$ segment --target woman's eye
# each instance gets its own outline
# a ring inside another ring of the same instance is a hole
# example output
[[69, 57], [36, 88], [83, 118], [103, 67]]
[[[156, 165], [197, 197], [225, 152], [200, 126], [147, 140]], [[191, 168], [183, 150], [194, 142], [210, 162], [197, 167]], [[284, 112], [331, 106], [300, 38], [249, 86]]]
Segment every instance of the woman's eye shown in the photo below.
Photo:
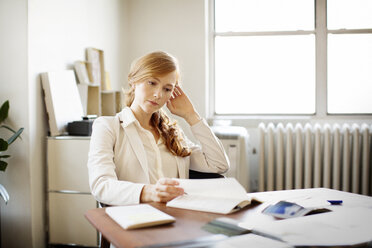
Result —
[[165, 88], [165, 89], [167, 92], [171, 92], [173, 90], [169, 88]]
[[155, 85], [156, 83], [152, 81], [148, 81], [148, 84], [151, 85]]

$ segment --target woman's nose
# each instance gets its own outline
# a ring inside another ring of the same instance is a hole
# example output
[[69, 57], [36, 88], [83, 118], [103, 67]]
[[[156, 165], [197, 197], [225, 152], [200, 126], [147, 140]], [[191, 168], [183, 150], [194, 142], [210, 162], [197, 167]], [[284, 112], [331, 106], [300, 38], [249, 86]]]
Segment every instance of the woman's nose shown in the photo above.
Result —
[[162, 97], [162, 93], [160, 89], [159, 90], [155, 90], [154, 95], [155, 96], [153, 97], [160, 98]]

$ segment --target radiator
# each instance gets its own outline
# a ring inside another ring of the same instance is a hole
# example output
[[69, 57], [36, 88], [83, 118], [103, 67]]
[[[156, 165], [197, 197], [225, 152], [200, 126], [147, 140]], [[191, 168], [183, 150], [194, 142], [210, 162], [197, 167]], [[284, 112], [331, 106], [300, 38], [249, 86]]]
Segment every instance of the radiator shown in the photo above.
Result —
[[294, 189], [318, 187], [323, 187], [368, 195], [372, 195], [371, 170], [372, 163], [371, 156], [371, 142], [372, 126], [365, 124], [340, 125], [336, 124], [332, 126], [328, 124], [323, 125], [317, 124], [314, 125], [308, 124], [303, 125], [298, 123], [295, 126], [290, 123], [285, 126], [281, 123], [274, 125], [272, 122], [266, 125], [262, 122], [259, 126], [260, 141], [259, 158], [259, 191], [272, 190]]

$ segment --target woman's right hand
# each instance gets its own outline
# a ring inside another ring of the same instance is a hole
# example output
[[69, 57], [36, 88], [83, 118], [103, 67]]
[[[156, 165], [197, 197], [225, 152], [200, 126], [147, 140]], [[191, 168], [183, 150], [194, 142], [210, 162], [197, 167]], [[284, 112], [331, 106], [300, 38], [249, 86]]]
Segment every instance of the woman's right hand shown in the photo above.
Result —
[[142, 190], [140, 198], [141, 202], [167, 202], [179, 196], [184, 194], [184, 192], [183, 188], [178, 187], [179, 183], [178, 181], [168, 178], [162, 178], [158, 180], [156, 184], [145, 185]]

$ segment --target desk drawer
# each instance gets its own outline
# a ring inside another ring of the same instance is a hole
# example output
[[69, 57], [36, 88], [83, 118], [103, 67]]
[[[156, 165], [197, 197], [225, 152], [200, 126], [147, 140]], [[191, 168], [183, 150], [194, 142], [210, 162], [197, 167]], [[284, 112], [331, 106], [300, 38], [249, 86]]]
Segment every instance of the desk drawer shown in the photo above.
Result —
[[48, 191], [74, 191], [88, 193], [90, 192], [89, 185], [87, 164], [90, 139], [48, 139], [48, 154], [47, 158], [48, 172]]
[[85, 194], [75, 194], [53, 193], [48, 193], [49, 207], [49, 244], [72, 244], [88, 246], [98, 246], [98, 234], [95, 228], [85, 219], [84, 215], [87, 210], [97, 208], [97, 203], [91, 195]]

